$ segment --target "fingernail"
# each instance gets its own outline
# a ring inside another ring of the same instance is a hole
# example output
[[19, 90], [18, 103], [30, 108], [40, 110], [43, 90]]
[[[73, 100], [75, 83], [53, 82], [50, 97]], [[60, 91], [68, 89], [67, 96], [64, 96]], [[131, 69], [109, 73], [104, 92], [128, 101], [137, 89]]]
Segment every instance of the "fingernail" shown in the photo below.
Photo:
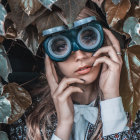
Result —
[[96, 66], [96, 63], [93, 63], [93, 67]]
[[83, 79], [79, 79], [82, 80], [85, 84], [85, 80]]

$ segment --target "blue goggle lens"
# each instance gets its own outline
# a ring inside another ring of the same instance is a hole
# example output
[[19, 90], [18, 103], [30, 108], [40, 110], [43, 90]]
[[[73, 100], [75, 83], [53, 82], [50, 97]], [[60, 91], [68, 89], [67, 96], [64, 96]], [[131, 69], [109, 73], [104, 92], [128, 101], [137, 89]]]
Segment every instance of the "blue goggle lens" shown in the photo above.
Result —
[[97, 49], [101, 39], [101, 37], [100, 32], [94, 27], [88, 26], [84, 28], [83, 28], [78, 34], [77, 38], [78, 42], [80, 45], [80, 47], [88, 51], [90, 50], [94, 50], [95, 51]]
[[56, 58], [58, 59], [62, 59], [66, 57], [71, 51], [71, 46], [70, 42], [67, 37], [60, 35], [56, 36], [55, 36], [50, 39], [47, 46], [47, 51], [49, 55], [52, 59]]

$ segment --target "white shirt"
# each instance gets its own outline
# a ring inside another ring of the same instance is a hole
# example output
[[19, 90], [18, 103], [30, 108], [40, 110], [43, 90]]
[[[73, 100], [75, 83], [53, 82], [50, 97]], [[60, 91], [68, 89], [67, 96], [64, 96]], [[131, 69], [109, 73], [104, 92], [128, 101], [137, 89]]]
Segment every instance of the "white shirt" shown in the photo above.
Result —
[[[100, 102], [101, 110], [101, 115], [103, 126], [103, 136], [105, 136], [120, 132], [127, 130], [129, 130], [129, 128], [127, 126], [127, 117], [124, 110], [122, 102], [122, 98], [120, 97], [115, 98], [106, 100]], [[89, 117], [89, 121], [85, 119], [86, 117], [86, 116], [84, 117], [85, 114], [88, 115], [87, 109], [86, 108], [91, 107], [95, 104], [95, 101], [94, 101], [88, 105], [74, 105], [74, 112], [75, 110], [74, 120], [75, 120], [73, 126], [72, 131], [74, 135], [74, 140], [84, 140], [84, 138], [88, 123], [90, 120], [94, 123], [91, 124], [95, 124], [95, 123], [97, 119], [98, 112], [98, 108], [95, 108], [95, 106], [93, 111], [91, 111], [94, 117], [90, 118]], [[61, 140], [59, 137], [54, 134], [53, 135], [51, 139], [52, 140]], [[77, 106], [80, 106], [78, 107], [83, 108], [81, 112], [84, 112], [84, 113], [77, 112]], [[71, 140], [72, 140], [71, 136], [70, 139]], [[78, 120], [75, 119], [77, 119], [78, 117]], [[85, 111], [83, 110], [85, 109]], [[86, 114], [85, 112], [86, 111]]]

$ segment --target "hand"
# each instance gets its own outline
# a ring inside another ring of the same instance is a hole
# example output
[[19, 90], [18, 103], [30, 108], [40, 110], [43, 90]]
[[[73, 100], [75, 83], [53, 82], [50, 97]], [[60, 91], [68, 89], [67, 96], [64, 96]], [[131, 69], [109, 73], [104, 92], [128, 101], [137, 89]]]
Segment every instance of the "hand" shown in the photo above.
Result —
[[[104, 97], [104, 99], [109, 99], [114, 98], [120, 96], [119, 93], [119, 86], [120, 76], [122, 65], [122, 59], [120, 55], [117, 55], [116, 51], [117, 52], [121, 52], [120, 47], [120, 46], [119, 42], [111, 32], [110, 30], [104, 29], [105, 34], [107, 35], [110, 40], [110, 42], [113, 44], [109, 46], [105, 46], [98, 50], [94, 55], [94, 57], [98, 57], [95, 62], [94, 65], [95, 66], [96, 66], [101, 63], [103, 63], [103, 65], [100, 77], [99, 84], [101, 90], [102, 90]], [[99, 57], [102, 54], [106, 54], [110, 57], [105, 56]]]
[[57, 114], [58, 124], [56, 130], [56, 135], [63, 139], [69, 139], [70, 131], [71, 133], [72, 126], [74, 119], [74, 109], [71, 97], [70, 95], [75, 92], [79, 93], [83, 93], [83, 92], [79, 87], [69, 86], [70, 84], [75, 83], [79, 83], [83, 84], [84, 82], [84, 81], [77, 78], [63, 78], [61, 82], [58, 85], [58, 78], [55, 69], [54, 65], [48, 56], [46, 56], [45, 64], [46, 66], [46, 75], [48, 82], [49, 85], [51, 90], [51, 95], [53, 99]]

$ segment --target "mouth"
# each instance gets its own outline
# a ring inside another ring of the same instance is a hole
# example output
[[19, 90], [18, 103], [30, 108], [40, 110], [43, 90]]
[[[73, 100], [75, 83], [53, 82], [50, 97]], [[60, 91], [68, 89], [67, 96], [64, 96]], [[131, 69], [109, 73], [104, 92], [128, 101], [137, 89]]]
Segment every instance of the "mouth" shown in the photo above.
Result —
[[81, 74], [85, 74], [89, 73], [92, 67], [93, 66], [89, 66], [85, 65], [87, 66], [80, 67], [75, 71], [76, 73]]

